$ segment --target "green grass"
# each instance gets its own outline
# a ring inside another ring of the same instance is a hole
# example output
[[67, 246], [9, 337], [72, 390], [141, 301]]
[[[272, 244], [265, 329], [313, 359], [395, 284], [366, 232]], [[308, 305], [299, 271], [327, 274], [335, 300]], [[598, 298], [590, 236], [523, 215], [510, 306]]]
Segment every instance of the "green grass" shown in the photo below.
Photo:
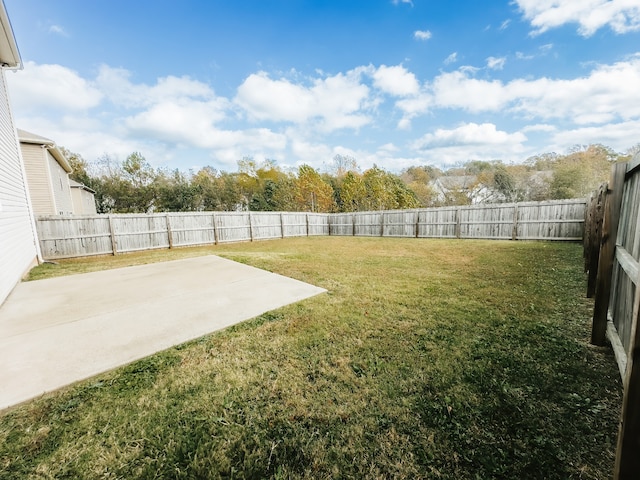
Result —
[[226, 330], [177, 347], [12, 409], [0, 416], [0, 478], [266, 478], [605, 479], [612, 475], [621, 391], [619, 376], [610, 350], [589, 346], [591, 303], [584, 298], [585, 286], [580, 245], [575, 244], [333, 237], [292, 239], [67, 261], [36, 268], [33, 278], [212, 253], [325, 287], [328, 293], [266, 314]]

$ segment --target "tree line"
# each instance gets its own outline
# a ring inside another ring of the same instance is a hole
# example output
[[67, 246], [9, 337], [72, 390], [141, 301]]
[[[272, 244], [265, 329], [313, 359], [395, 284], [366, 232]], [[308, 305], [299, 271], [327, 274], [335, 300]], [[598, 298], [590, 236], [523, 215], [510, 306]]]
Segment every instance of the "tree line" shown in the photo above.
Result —
[[603, 145], [578, 146], [565, 155], [549, 153], [532, 157], [520, 164], [505, 164], [501, 161], [472, 161], [443, 170], [433, 166], [412, 166], [397, 175], [375, 166], [362, 171], [354, 157], [336, 154], [326, 171], [319, 171], [308, 165], [301, 165], [295, 171], [284, 170], [273, 160], [258, 162], [248, 157], [237, 162], [237, 172], [226, 172], [208, 166], [196, 171], [184, 172], [153, 167], [140, 152], [132, 152], [122, 163], [107, 154], [91, 164], [80, 155], [62, 148], [73, 169], [71, 178], [95, 190], [98, 213], [145, 213], [169, 211], [234, 211], [239, 210], [264, 211], [343, 212], [400, 209], [492, 202], [532, 201], [584, 197], [606, 180], [613, 162], [628, 160], [637, 147], [622, 155]]

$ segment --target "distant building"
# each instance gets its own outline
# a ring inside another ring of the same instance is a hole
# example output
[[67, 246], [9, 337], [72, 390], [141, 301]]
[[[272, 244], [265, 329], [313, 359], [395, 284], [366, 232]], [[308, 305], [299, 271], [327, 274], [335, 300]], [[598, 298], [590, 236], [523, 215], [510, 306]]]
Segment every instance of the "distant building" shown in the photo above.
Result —
[[436, 194], [436, 202], [439, 204], [476, 204], [480, 203], [500, 201], [504, 199], [504, 195], [499, 195], [496, 191], [481, 183], [475, 175], [461, 175], [457, 176], [442, 176], [429, 183]]
[[26, 175], [9, 101], [5, 75], [5, 70], [13, 70], [22, 68], [22, 64], [12, 28], [3, 2], [0, 0], [0, 304], [4, 301], [23, 276], [33, 266], [41, 260], [35, 225], [34, 216], [27, 187]]
[[53, 141], [44, 137], [18, 129], [18, 133], [31, 201], [35, 215], [68, 215], [73, 214], [73, 204], [69, 176], [72, 170], [69, 162]]
[[77, 215], [89, 215], [97, 213], [95, 198], [95, 191], [85, 185], [70, 179], [69, 181], [73, 206], [73, 213]]

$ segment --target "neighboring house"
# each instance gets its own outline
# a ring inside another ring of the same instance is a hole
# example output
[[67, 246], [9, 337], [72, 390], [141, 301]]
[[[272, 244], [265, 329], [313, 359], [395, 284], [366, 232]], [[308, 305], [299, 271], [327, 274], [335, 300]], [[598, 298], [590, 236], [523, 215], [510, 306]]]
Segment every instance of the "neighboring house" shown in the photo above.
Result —
[[13, 70], [22, 68], [22, 63], [4, 3], [0, 0], [0, 304], [5, 300], [15, 286], [28, 271], [33, 266], [41, 259], [38, 243], [33, 213], [28, 192], [25, 168], [22, 160], [15, 126], [10, 108], [6, 83], [5, 70]]
[[442, 176], [431, 182], [430, 185], [436, 194], [436, 202], [439, 204], [463, 204], [467, 203], [474, 204], [483, 203], [503, 199], [503, 195], [498, 198], [496, 192], [480, 182], [475, 175], [461, 175], [459, 176]]
[[73, 213], [73, 204], [69, 176], [72, 169], [67, 159], [53, 141], [35, 134], [18, 129], [18, 133], [27, 179], [32, 206], [35, 215], [68, 215]]
[[95, 198], [95, 191], [85, 185], [70, 179], [69, 182], [71, 188], [71, 192], [73, 207], [73, 213], [77, 215], [88, 215], [97, 213]]

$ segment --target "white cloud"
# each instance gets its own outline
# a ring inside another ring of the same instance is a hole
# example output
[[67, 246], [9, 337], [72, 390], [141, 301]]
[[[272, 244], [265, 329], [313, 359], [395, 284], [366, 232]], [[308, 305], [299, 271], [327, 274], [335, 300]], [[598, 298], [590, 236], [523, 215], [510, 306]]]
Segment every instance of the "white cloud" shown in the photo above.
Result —
[[412, 6], [413, 6], [413, 4], [412, 0], [393, 0], [393, 4], [395, 5], [402, 4], [400, 3], [408, 4]]
[[311, 86], [297, 84], [283, 78], [277, 80], [271, 79], [266, 72], [253, 73], [239, 86], [235, 102], [245, 110], [251, 119], [276, 122], [304, 123], [316, 120], [319, 127], [326, 131], [348, 128], [356, 129], [370, 123], [371, 119], [365, 112], [373, 106], [369, 97], [370, 93], [369, 87], [361, 82], [361, 75], [366, 69], [355, 69], [344, 74], [340, 73], [330, 77], [314, 79]]
[[51, 25], [49, 28], [49, 33], [51, 33], [62, 36], [63, 37], [69, 37], [69, 35], [63, 27], [58, 25]]
[[533, 125], [528, 125], [521, 129], [521, 131], [525, 133], [528, 132], [553, 132], [557, 131], [557, 127], [553, 125], [547, 124], [535, 124]]
[[515, 2], [534, 28], [533, 34], [539, 34], [551, 29], [570, 23], [575, 23], [579, 25], [578, 32], [584, 36], [590, 36], [601, 28], [608, 26], [616, 33], [620, 34], [640, 30], [640, 4], [635, 0], [515, 0]]
[[187, 76], [178, 77], [172, 76], [162, 77], [157, 80], [155, 85], [150, 86], [142, 83], [134, 83], [131, 79], [132, 75], [128, 70], [102, 65], [97, 76], [96, 84], [114, 104], [127, 108], [135, 108], [152, 106], [160, 102], [171, 101], [180, 101], [186, 99], [195, 99], [199, 101], [219, 101], [221, 109], [229, 107], [222, 98], [216, 96], [212, 88], [205, 83], [194, 80]]
[[630, 121], [610, 124], [593, 127], [585, 127], [560, 131], [556, 131], [552, 137], [553, 145], [548, 146], [548, 151], [564, 151], [575, 145], [593, 144], [598, 143], [611, 147], [616, 151], [624, 151], [640, 142], [640, 138], [638, 134], [640, 131], [640, 120], [635, 119]]
[[499, 30], [503, 30], [507, 29], [511, 22], [511, 20], [509, 19], [505, 19], [501, 24], [499, 28]]
[[25, 112], [39, 112], [43, 110], [54, 109], [82, 111], [97, 106], [103, 98], [102, 92], [91, 82], [84, 79], [76, 72], [60, 65], [50, 64], [39, 65], [28, 60], [24, 65], [24, 69], [7, 76], [8, 80], [11, 100], [16, 111]]
[[447, 65], [457, 62], [458, 53], [457, 52], [453, 52], [444, 60], [444, 64]]
[[510, 134], [506, 132], [497, 130], [496, 125], [489, 123], [478, 124], [476, 123], [468, 123], [451, 130], [443, 129], [438, 129], [433, 133], [429, 133], [424, 136], [415, 142], [414, 147], [420, 149], [453, 147], [462, 145], [481, 146], [492, 145], [490, 146], [500, 145], [519, 144], [527, 140], [525, 135], [520, 132]]
[[475, 78], [473, 70], [465, 68], [440, 74], [424, 87], [418, 95], [398, 101], [396, 105], [410, 119], [438, 108], [459, 109], [473, 113], [490, 112], [509, 112], [518, 114], [526, 118], [551, 119], [556, 118], [579, 124], [591, 124], [640, 118], [640, 89], [635, 87], [640, 84], [640, 54], [628, 60], [609, 65], [596, 66], [587, 76], [571, 79], [553, 79], [544, 77], [536, 79], [516, 79], [506, 83], [501, 81]]
[[418, 81], [413, 73], [409, 72], [406, 68], [401, 65], [395, 66], [390, 66], [382, 65], [373, 73], [374, 85], [381, 90], [386, 93], [397, 96], [403, 96], [414, 95], [419, 92], [420, 86]]
[[502, 70], [506, 62], [506, 57], [493, 57], [491, 56], [486, 59], [487, 63], [487, 67], [490, 69], [498, 70]]
[[497, 80], [489, 81], [476, 79], [467, 74], [468, 70], [460, 70], [452, 72], [444, 73], [436, 77], [431, 85], [431, 89], [433, 93], [433, 105], [445, 108], [458, 108], [472, 112], [493, 111], [498, 110], [505, 106], [509, 99], [503, 84]]
[[412, 147], [423, 155], [433, 158], [432, 162], [448, 164], [471, 159], [485, 160], [490, 159], [498, 159], [509, 160], [516, 159], [525, 149], [523, 144], [528, 138], [521, 132], [510, 133], [498, 130], [494, 124], [488, 123], [479, 124], [475, 123], [466, 123], [454, 129], [438, 129], [432, 133], [428, 133], [419, 139], [413, 142]]
[[423, 30], [418, 30], [414, 32], [414, 37], [415, 39], [424, 41], [428, 40], [432, 37], [432, 33], [428, 30], [422, 31]]

